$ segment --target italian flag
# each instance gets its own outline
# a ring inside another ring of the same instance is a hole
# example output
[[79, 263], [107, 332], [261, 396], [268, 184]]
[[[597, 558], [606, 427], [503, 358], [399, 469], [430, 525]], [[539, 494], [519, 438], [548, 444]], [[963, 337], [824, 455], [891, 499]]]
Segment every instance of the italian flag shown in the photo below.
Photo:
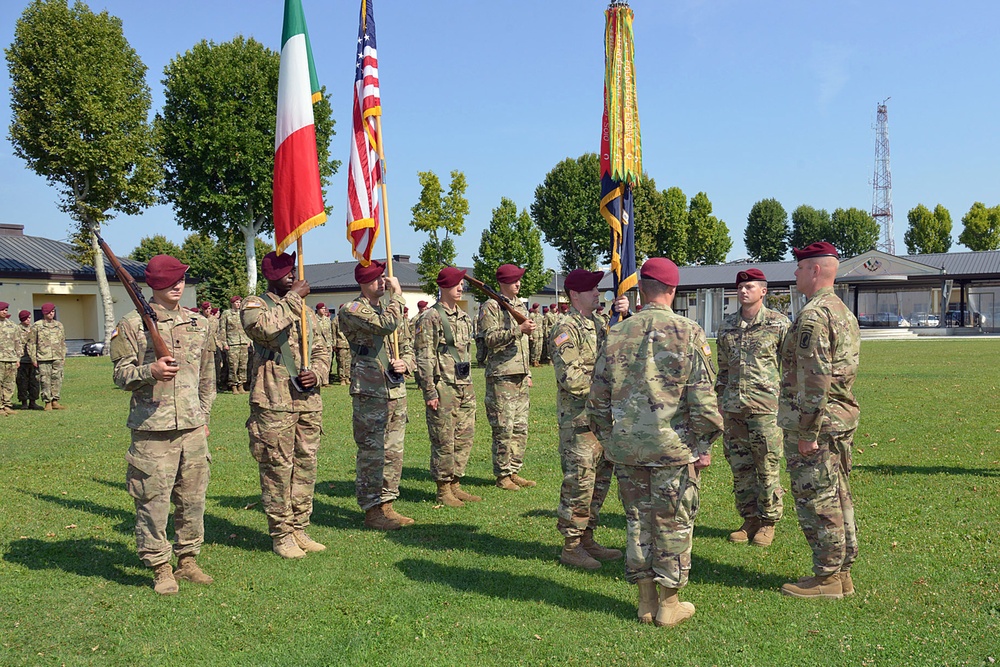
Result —
[[326, 220], [319, 171], [313, 109], [313, 103], [321, 99], [321, 95], [304, 17], [301, 0], [285, 0], [278, 90], [273, 189], [273, 210], [276, 249], [279, 253], [295, 242], [306, 232]]

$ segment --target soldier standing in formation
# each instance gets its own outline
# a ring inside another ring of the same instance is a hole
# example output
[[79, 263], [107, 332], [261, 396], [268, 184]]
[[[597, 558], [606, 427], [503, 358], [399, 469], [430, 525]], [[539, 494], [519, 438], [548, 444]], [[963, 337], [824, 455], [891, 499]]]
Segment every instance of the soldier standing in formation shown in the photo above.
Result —
[[17, 377], [17, 371], [22, 354], [21, 333], [18, 326], [10, 320], [9, 304], [0, 300], [0, 414], [13, 415], [13, 399]]
[[467, 271], [445, 266], [439, 273], [436, 281], [440, 290], [440, 297], [436, 304], [418, 316], [414, 329], [417, 382], [421, 389], [426, 407], [426, 418], [431, 446], [430, 472], [437, 486], [437, 502], [450, 507], [462, 507], [466, 501], [479, 502], [481, 497], [465, 492], [460, 485], [472, 449], [476, 410], [476, 402], [471, 376], [472, 322], [458, 304], [463, 294], [463, 281]]
[[53, 303], [44, 303], [41, 307], [43, 319], [33, 325], [35, 337], [36, 358], [38, 365], [41, 398], [44, 404], [44, 410], [61, 410], [65, 408], [59, 403], [66, 355], [65, 335], [63, 324], [55, 319], [55, 307]]
[[229, 368], [228, 385], [233, 394], [245, 394], [250, 350], [252, 349], [252, 342], [244, 330], [241, 320], [242, 297], [234, 296], [230, 298], [231, 306], [224, 316], [221, 324], [220, 335], [224, 335], [225, 341], [224, 349], [227, 354], [227, 360]]
[[22, 409], [40, 410], [44, 409], [37, 403], [40, 393], [37, 370], [37, 363], [34, 332], [31, 320], [31, 313], [27, 310], [21, 310], [19, 314], [20, 352], [20, 363], [17, 370], [17, 390]]
[[[486, 364], [486, 389], [485, 406], [492, 433], [493, 468], [497, 487], [516, 492], [522, 487], [534, 487], [537, 483], [520, 476], [526, 448], [529, 407], [529, 389], [532, 383], [528, 345], [528, 338], [535, 329], [535, 323], [529, 319], [518, 325], [512, 316], [491, 298], [481, 306], [479, 318], [479, 331], [487, 351]], [[504, 264], [497, 268], [496, 275], [501, 295], [514, 310], [526, 316], [528, 312], [517, 297], [525, 270], [510, 264]]]
[[[404, 301], [398, 279], [384, 276], [385, 263], [372, 260], [367, 268], [358, 263], [355, 269], [355, 278], [362, 292], [358, 298], [342, 307], [339, 314], [341, 331], [350, 343], [352, 356], [351, 387], [353, 414], [353, 434], [357, 446], [356, 495], [359, 506], [365, 513], [364, 525], [377, 530], [396, 530], [413, 523], [412, 519], [396, 512], [392, 504], [398, 497], [402, 470], [405, 430], [407, 418], [405, 374], [414, 371], [413, 349], [398, 340], [398, 356], [391, 348], [391, 336], [402, 325]], [[389, 299], [383, 299], [387, 284], [391, 293]]]
[[545, 343], [545, 336], [546, 332], [543, 323], [542, 313], [539, 311], [540, 305], [536, 301], [532, 306], [529, 312], [529, 317], [535, 324], [535, 328], [529, 338], [529, 355], [532, 367], [539, 367], [543, 348]]
[[800, 525], [813, 552], [813, 576], [783, 585], [781, 590], [784, 595], [803, 598], [841, 598], [854, 592], [850, 569], [858, 554], [857, 530], [849, 482], [853, 436], [858, 424], [860, 410], [852, 391], [859, 363], [860, 337], [858, 322], [846, 305], [835, 294], [833, 289], [840, 258], [834, 246], [824, 241], [792, 251], [798, 263], [795, 273], [797, 289], [809, 299], [797, 316], [781, 348], [782, 377], [777, 424], [785, 430], [785, 456]]
[[333, 319], [334, 338], [336, 342], [336, 351], [338, 375], [340, 385], [348, 385], [351, 380], [351, 356], [350, 345], [340, 326], [340, 311], [343, 307], [343, 303]]
[[[600, 512], [610, 487], [614, 466], [604, 455], [603, 447], [590, 428], [586, 407], [597, 355], [606, 335], [607, 320], [593, 313], [599, 299], [598, 284], [605, 274], [577, 269], [568, 274], [564, 283], [573, 309], [550, 331], [550, 349], [558, 386], [557, 403], [559, 426], [559, 451], [563, 475], [558, 512], [557, 528], [566, 540], [559, 561], [565, 565], [592, 570], [598, 569], [601, 561], [621, 558], [621, 551], [604, 547], [594, 540], [593, 532], [598, 524]], [[628, 299], [623, 296], [617, 303], [624, 313], [628, 311]]]
[[639, 288], [645, 309], [611, 328], [596, 364], [588, 405], [591, 427], [615, 467], [627, 525], [626, 581], [639, 586], [638, 616], [641, 622], [674, 627], [696, 613], [693, 604], [679, 601], [678, 591], [688, 583], [694, 520], [699, 505], [699, 472], [711, 463], [711, 444], [722, 433], [722, 419], [718, 412], [708, 342], [700, 325], [673, 312], [671, 308], [680, 276], [676, 265], [667, 258], [652, 258], [643, 263]]
[[[317, 334], [323, 339], [325, 347], [331, 352], [331, 357], [335, 348], [333, 326], [329, 311], [324, 303], [321, 302], [316, 305], [317, 325]], [[330, 372], [325, 376], [320, 378], [320, 382], [321, 386], [328, 386], [331, 384], [330, 379]]]
[[[150, 336], [145, 332], [139, 312], [133, 310], [120, 321], [112, 337], [110, 350], [115, 385], [132, 393], [128, 423], [133, 441], [127, 453], [127, 488], [135, 503], [137, 551], [143, 563], [154, 570], [154, 591], [163, 596], [178, 593], [177, 579], [208, 585], [213, 581], [195, 562], [204, 541], [205, 498], [210, 474], [207, 440], [209, 415], [216, 395], [213, 352], [207, 321], [199, 315], [189, 315], [178, 305], [185, 287], [184, 274], [188, 267], [169, 255], [158, 255], [149, 260], [144, 278], [153, 292], [151, 304], [157, 319], [157, 328], [170, 350], [170, 355], [157, 359]], [[174, 543], [172, 549], [166, 531], [171, 500], [174, 504]], [[178, 570], [171, 569], [171, 551], [178, 557]]]
[[717, 335], [719, 371], [715, 387], [724, 421], [724, 453], [733, 473], [733, 486], [736, 508], [743, 520], [743, 525], [729, 536], [729, 541], [767, 547], [773, 542], [775, 526], [783, 514], [782, 489], [779, 477], [783, 435], [776, 422], [778, 396], [781, 379], [777, 356], [791, 323], [785, 316], [764, 306], [763, 301], [767, 291], [766, 276], [757, 268], [737, 273], [736, 286], [740, 310], [726, 317]]
[[[302, 558], [309, 552], [323, 551], [326, 547], [312, 539], [306, 531], [310, 523], [317, 470], [317, 455], [322, 433], [322, 400], [319, 390], [320, 379], [329, 373], [330, 351], [317, 331], [317, 321], [303, 301], [310, 291], [308, 282], [294, 279], [295, 255], [271, 251], [262, 259], [262, 273], [268, 284], [267, 293], [261, 297], [249, 296], [241, 305], [242, 326], [254, 344], [253, 375], [250, 393], [250, 416], [247, 422], [250, 452], [258, 463], [263, 508], [267, 518], [273, 551], [284, 559]], [[304, 363], [301, 343], [303, 310], [306, 316], [306, 337], [308, 348], [308, 366]]]

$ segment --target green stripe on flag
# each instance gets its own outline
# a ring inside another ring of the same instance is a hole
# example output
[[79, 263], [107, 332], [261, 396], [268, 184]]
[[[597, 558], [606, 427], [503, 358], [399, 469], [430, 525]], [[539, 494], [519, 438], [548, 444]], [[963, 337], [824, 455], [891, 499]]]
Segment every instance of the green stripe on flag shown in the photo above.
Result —
[[313, 104], [321, 98], [319, 83], [307, 28], [302, 7], [301, 0], [285, 0], [282, 37], [282, 50], [289, 39], [300, 34], [304, 35], [307, 50], [311, 92]]

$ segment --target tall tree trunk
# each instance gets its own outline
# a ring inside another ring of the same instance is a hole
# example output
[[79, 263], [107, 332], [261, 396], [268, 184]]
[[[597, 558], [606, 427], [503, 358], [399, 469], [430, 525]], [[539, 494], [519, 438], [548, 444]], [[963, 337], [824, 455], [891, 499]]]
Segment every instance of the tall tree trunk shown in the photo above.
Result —
[[264, 216], [259, 216], [251, 223], [247, 225], [241, 225], [240, 229], [244, 236], [247, 276], [248, 294], [254, 294], [256, 290], [257, 280], [256, 252], [255, 245], [256, 236], [264, 220]]
[[100, 230], [100, 224], [92, 222], [88, 225], [90, 230], [89, 234], [98, 289], [103, 306], [104, 316], [102, 339], [106, 347], [110, 344], [110, 337], [115, 325], [114, 307], [104, 263], [104, 256], [97, 239], [97, 234]]

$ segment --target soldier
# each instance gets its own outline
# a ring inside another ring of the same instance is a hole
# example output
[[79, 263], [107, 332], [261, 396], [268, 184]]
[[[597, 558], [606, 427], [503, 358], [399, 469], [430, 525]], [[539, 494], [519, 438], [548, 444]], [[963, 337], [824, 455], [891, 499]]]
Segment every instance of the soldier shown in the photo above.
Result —
[[45, 303], [40, 307], [44, 318], [33, 325], [41, 395], [45, 410], [59, 410], [66, 409], [59, 403], [66, 353], [66, 348], [63, 324], [55, 319], [55, 307], [53, 303]]
[[529, 356], [532, 367], [538, 367], [542, 364], [540, 362], [545, 333], [542, 316], [539, 310], [540, 306], [536, 301], [532, 306], [529, 312], [529, 317], [535, 324], [535, 328], [529, 338]]
[[20, 327], [11, 322], [8, 303], [0, 301], [0, 414], [13, 415], [13, 397], [16, 386], [17, 372], [22, 354], [21, 336]]
[[813, 576], [783, 585], [781, 591], [785, 595], [807, 598], [841, 598], [854, 592], [850, 569], [859, 552], [853, 504], [849, 484], [853, 436], [859, 421], [859, 406], [851, 390], [859, 364], [860, 334], [857, 319], [834, 293], [833, 287], [839, 264], [839, 256], [834, 246], [823, 241], [792, 251], [798, 263], [795, 273], [797, 289], [809, 299], [797, 316], [781, 348], [782, 377], [778, 411], [778, 425], [784, 429], [786, 462], [800, 525], [813, 552]]
[[348, 385], [351, 380], [351, 356], [350, 345], [343, 333], [340, 326], [340, 311], [345, 304], [341, 305], [334, 320], [336, 335], [335, 334], [338, 376], [340, 385]]
[[[479, 330], [487, 350], [486, 365], [486, 391], [485, 406], [492, 433], [493, 468], [497, 487], [516, 492], [523, 487], [534, 487], [537, 482], [520, 477], [526, 447], [529, 406], [529, 389], [532, 383], [528, 339], [537, 325], [529, 319], [519, 325], [495, 300], [488, 300], [480, 307]], [[501, 296], [518, 312], [527, 316], [527, 311], [517, 297], [525, 270], [510, 264], [503, 264], [496, 270]]]
[[403, 318], [398, 331], [398, 336], [401, 346], [405, 340], [406, 345], [412, 349], [413, 345], [413, 335], [408, 314], [409, 311], [407, 307], [404, 307], [403, 312]]
[[481, 497], [465, 492], [460, 485], [472, 449], [476, 410], [475, 396], [471, 376], [472, 325], [469, 316], [457, 305], [463, 294], [463, 281], [467, 271], [445, 266], [439, 273], [436, 281], [440, 289], [440, 297], [436, 304], [419, 315], [414, 329], [417, 378], [426, 406], [426, 418], [431, 446], [430, 472], [437, 486], [437, 502], [450, 507], [462, 507], [466, 501], [479, 502]]
[[[132, 393], [127, 424], [131, 431], [131, 446], [125, 456], [128, 463], [127, 488], [135, 503], [137, 552], [143, 563], [154, 570], [154, 591], [162, 596], [178, 593], [177, 579], [207, 585], [213, 581], [195, 562], [204, 541], [204, 513], [206, 492], [210, 477], [210, 458], [207, 443], [209, 414], [216, 395], [213, 350], [208, 324], [201, 315], [189, 315], [179, 305], [185, 286], [184, 274], [188, 267], [169, 255], [157, 255], [148, 262], [144, 278], [153, 292], [151, 304], [158, 320], [156, 325], [171, 353], [156, 359], [152, 341], [135, 309], [119, 322], [111, 340], [110, 351], [115, 385]], [[172, 550], [166, 532], [171, 500], [174, 504], [174, 542]], [[171, 569], [171, 550], [178, 557], [178, 570]]]
[[[317, 456], [322, 430], [322, 399], [318, 388], [320, 379], [329, 373], [330, 350], [317, 330], [318, 323], [303, 301], [310, 291], [308, 282], [294, 279], [295, 255], [271, 251], [262, 259], [262, 273], [268, 284], [267, 293], [261, 297], [249, 296], [241, 305], [242, 327], [254, 344], [253, 373], [250, 391], [250, 416], [247, 422], [251, 454], [258, 463], [263, 508], [267, 519], [274, 553], [286, 559], [302, 558], [309, 552], [322, 552], [326, 547], [312, 539], [306, 531], [310, 523], [317, 466]], [[308, 367], [303, 363], [301, 320], [304, 309], [307, 322]]]
[[37, 362], [34, 333], [31, 318], [31, 313], [27, 310], [21, 310], [19, 314], [20, 352], [20, 363], [17, 370], [17, 384], [18, 398], [22, 409], [40, 410], [44, 409], [37, 403], [40, 393], [37, 372]]
[[245, 387], [247, 380], [247, 371], [250, 352], [252, 348], [252, 342], [244, 330], [241, 319], [242, 296], [231, 296], [231, 308], [226, 312], [220, 325], [220, 336], [224, 336], [225, 342], [223, 348], [226, 352], [229, 370], [228, 377], [228, 385], [233, 394], [247, 394]]
[[[407, 419], [404, 374], [414, 372], [414, 361], [411, 348], [398, 339], [398, 357], [391, 345], [392, 335], [402, 324], [404, 302], [398, 279], [383, 276], [385, 263], [372, 260], [367, 268], [359, 263], [355, 268], [355, 278], [361, 290], [359, 297], [342, 308], [339, 314], [341, 331], [349, 342], [352, 355], [351, 388], [353, 415], [353, 433], [357, 448], [356, 495], [359, 506], [365, 511], [364, 526], [378, 530], [396, 530], [415, 521], [393, 510], [393, 502], [398, 498], [403, 458], [405, 427]], [[388, 284], [391, 293], [389, 299], [383, 299]]]
[[[594, 540], [593, 532], [598, 523], [600, 511], [609, 490], [614, 466], [605, 458], [601, 444], [590, 429], [586, 408], [597, 353], [605, 337], [607, 320], [593, 314], [599, 298], [598, 284], [605, 274], [577, 269], [568, 273], [565, 283], [573, 309], [550, 332], [550, 346], [557, 384], [557, 405], [559, 424], [559, 450], [563, 475], [558, 512], [557, 528], [566, 540], [559, 561], [565, 565], [591, 570], [599, 569], [601, 560], [621, 559], [622, 551], [604, 547]], [[627, 312], [629, 303], [625, 296], [617, 304]]]
[[596, 364], [588, 405], [591, 426], [615, 467], [627, 525], [626, 580], [639, 586], [638, 619], [661, 626], [675, 626], [695, 614], [693, 604], [679, 601], [678, 591], [687, 584], [690, 567], [693, 526], [699, 503], [699, 472], [711, 463], [711, 444], [722, 432], [722, 419], [718, 412], [709, 348], [703, 329], [693, 321], [675, 314], [671, 308], [680, 276], [676, 265], [667, 258], [651, 258], [642, 265], [639, 289], [645, 309], [611, 328]]
[[783, 514], [782, 489], [779, 476], [783, 437], [776, 423], [777, 401], [780, 385], [778, 353], [791, 322], [784, 315], [762, 306], [767, 290], [766, 276], [758, 268], [738, 272], [736, 279], [737, 298], [741, 306], [740, 310], [726, 317], [717, 335], [719, 371], [715, 387], [724, 421], [724, 453], [733, 473], [733, 486], [736, 508], [743, 520], [743, 525], [729, 536], [729, 541], [767, 547], [773, 542], [775, 526]]
[[[331, 356], [334, 348], [332, 321], [328, 310], [325, 303], [321, 302], [316, 305], [317, 325], [317, 334], [322, 337], [326, 348], [331, 351]], [[320, 378], [321, 386], [330, 386], [330, 374], [328, 374]]]

